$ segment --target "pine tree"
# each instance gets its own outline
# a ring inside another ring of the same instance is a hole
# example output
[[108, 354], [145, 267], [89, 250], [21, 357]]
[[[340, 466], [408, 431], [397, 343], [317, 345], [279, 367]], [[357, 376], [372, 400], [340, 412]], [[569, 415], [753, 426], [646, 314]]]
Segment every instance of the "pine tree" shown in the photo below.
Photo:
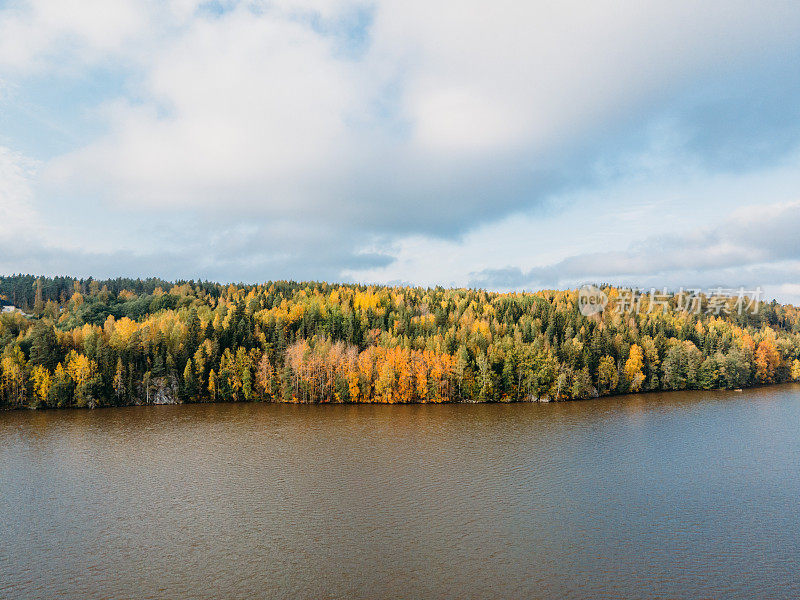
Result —
[[197, 394], [197, 381], [191, 357], [186, 363], [183, 373], [183, 391], [186, 400], [194, 400]]

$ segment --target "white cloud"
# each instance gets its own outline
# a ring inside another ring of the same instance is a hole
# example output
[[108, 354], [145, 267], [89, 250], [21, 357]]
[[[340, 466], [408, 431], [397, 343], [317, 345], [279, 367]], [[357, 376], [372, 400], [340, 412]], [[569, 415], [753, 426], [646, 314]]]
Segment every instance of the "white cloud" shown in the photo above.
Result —
[[118, 55], [125, 52], [132, 40], [146, 32], [150, 25], [147, 5], [131, 0], [31, 0], [27, 2], [15, 2], [0, 13], [0, 66], [23, 72], [65, 66], [65, 58], [71, 55], [80, 62], [91, 62], [107, 60], [110, 54]]
[[[138, 18], [150, 17], [149, 29], [170, 32], [150, 42], [149, 52], [139, 51], [143, 72], [136, 93], [145, 103], [121, 101], [108, 108], [109, 135], [54, 162], [59, 185], [93, 185], [109, 197], [139, 203], [220, 206], [243, 205], [267, 215], [314, 207], [328, 220], [333, 213], [364, 210], [392, 219], [399, 203], [410, 209], [427, 196], [460, 210], [483, 212], [477, 195], [499, 194], [503, 184], [497, 181], [497, 163], [521, 154], [533, 163], [545, 163], [566, 144], [579, 144], [580, 137], [692, 78], [785, 46], [800, 24], [800, 11], [788, 5], [769, 12], [749, 4], [711, 3], [699, 10], [695, 3], [677, 2], [642, 9], [641, 5], [501, 2], [489, 8], [484, 3], [416, 2], [375, 2], [366, 53], [354, 58], [339, 52], [344, 34], [319, 30], [284, 3], [255, 10], [243, 3], [221, 16], [198, 14], [177, 29], [152, 21], [165, 13], [139, 10]], [[323, 18], [334, 18], [357, 4], [306, 2], [299, 10], [322, 10]], [[108, 43], [86, 23], [79, 31], [88, 46], [104, 52]], [[458, 180], [473, 177], [481, 161], [487, 173], [479, 189]], [[364, 189], [355, 182], [371, 182]]]
[[477, 0], [459, 3], [400, 0], [381, 3], [373, 30], [375, 54], [406, 66], [407, 117], [413, 123], [420, 146], [462, 145], [471, 130], [478, 144], [487, 140], [493, 145], [527, 143], [542, 148], [622, 115], [655, 95], [669, 91], [696, 76], [722, 69], [792, 42], [800, 17], [800, 11], [785, 4], [783, 10], [767, 11], [749, 3], [707, 2], [701, 6], [691, 2], [648, 3], [628, 2], [520, 2], [504, 0], [487, 5]]
[[355, 107], [353, 76], [345, 64], [330, 58], [330, 43], [300, 24], [256, 16], [242, 8], [217, 19], [198, 19], [176, 41], [164, 44], [142, 83], [150, 102], [144, 106], [123, 102], [108, 108], [111, 135], [54, 162], [51, 173], [61, 182], [80, 180], [83, 173], [96, 172], [102, 185], [109, 185], [113, 196], [140, 204], [214, 204], [228, 206], [261, 201], [278, 210], [315, 199], [304, 188], [304, 181], [330, 171], [330, 166], [346, 142], [344, 121]]

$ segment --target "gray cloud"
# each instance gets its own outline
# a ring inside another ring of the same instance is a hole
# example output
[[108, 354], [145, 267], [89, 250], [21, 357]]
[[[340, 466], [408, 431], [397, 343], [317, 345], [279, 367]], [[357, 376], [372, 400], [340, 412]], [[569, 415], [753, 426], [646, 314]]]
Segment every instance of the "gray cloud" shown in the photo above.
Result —
[[800, 228], [800, 202], [790, 204], [747, 207], [715, 227], [676, 234], [651, 237], [630, 245], [627, 250], [585, 253], [569, 257], [552, 264], [524, 271], [516, 267], [483, 270], [472, 274], [470, 284], [477, 287], [502, 288], [533, 288], [568, 285], [589, 281], [645, 286], [718, 285], [767, 285], [798, 281], [800, 277], [800, 245], [797, 241], [797, 232]]
[[[649, 176], [648, 169], [703, 169], [708, 176], [734, 168], [742, 171], [779, 160], [800, 145], [800, 79], [794, 66], [800, 56], [800, 10], [789, 4], [768, 12], [749, 4], [672, 2], [645, 10], [608, 4], [552, 8], [544, 20], [541, 5], [510, 2], [495, 11], [470, 2], [456, 12], [448, 2], [393, 2], [274, 3], [267, 8], [232, 2], [223, 12], [185, 10], [189, 4], [127, 2], [124, 20], [107, 14], [42, 18], [49, 5], [31, 0], [28, 12], [0, 13], [0, 78], [21, 82], [73, 70], [102, 88], [91, 68], [112, 63], [125, 85], [116, 84], [113, 100], [87, 111], [98, 135], [45, 162], [30, 205], [52, 227], [47, 244], [15, 234], [1, 239], [0, 269], [133, 274], [254, 280], [284, 277], [337, 279], [342, 273], [387, 265], [396, 240], [413, 234], [454, 240], [481, 225], [521, 211], [546, 210], [555, 195], [591, 188], [616, 177]], [[643, 277], [655, 273], [705, 273], [797, 257], [788, 219], [753, 226], [737, 222], [704, 231], [652, 238], [630, 249], [569, 258], [525, 273], [515, 266], [476, 273], [473, 282], [504, 288], [590, 277]], [[666, 139], [662, 166], [629, 167], [625, 158], [650, 153], [655, 131]]]
[[143, 243], [134, 248], [90, 250], [79, 244], [63, 246], [19, 230], [15, 236], [0, 240], [0, 273], [25, 272], [51, 275], [64, 274], [79, 276], [110, 277], [122, 276], [139, 277], [155, 276], [171, 279], [207, 279], [252, 282], [283, 279], [306, 280], [316, 279], [332, 281], [340, 279], [341, 266], [345, 264], [364, 269], [386, 266], [393, 258], [378, 252], [362, 252], [355, 240], [340, 240], [338, 233], [329, 231], [316, 232], [296, 227], [294, 223], [284, 226], [278, 222], [268, 225], [238, 222], [218, 224], [213, 234], [207, 233], [212, 226], [190, 227], [177, 240], [169, 228], [162, 229], [156, 243]]

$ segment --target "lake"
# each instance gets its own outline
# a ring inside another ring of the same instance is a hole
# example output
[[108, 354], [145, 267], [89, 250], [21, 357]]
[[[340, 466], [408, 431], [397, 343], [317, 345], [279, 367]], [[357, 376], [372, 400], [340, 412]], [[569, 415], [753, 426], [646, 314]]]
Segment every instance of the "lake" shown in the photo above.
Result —
[[58, 598], [678, 598], [800, 598], [800, 384], [734, 392], [673, 392], [554, 404], [434, 405], [308, 405], [220, 404], [0, 413], [0, 597], [11, 599]]

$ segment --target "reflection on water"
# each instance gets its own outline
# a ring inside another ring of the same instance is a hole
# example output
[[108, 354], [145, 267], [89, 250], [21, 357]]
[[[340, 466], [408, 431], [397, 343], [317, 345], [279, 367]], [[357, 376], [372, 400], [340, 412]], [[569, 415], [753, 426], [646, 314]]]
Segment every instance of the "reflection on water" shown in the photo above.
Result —
[[800, 597], [800, 472], [800, 385], [736, 392], [698, 392], [642, 395], [575, 403], [498, 405], [320, 406], [245, 404], [137, 407], [89, 411], [13, 412], [0, 414], [0, 598], [223, 598], [544, 597], [591, 598]]

